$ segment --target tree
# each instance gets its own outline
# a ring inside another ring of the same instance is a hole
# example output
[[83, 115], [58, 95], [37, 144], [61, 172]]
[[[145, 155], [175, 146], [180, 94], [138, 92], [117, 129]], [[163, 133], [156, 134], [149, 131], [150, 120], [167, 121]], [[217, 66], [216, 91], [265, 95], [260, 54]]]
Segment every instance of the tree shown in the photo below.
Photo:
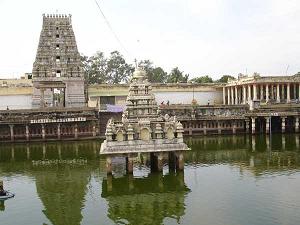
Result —
[[127, 64], [125, 60], [121, 54], [117, 51], [112, 51], [109, 58], [107, 61], [107, 65], [106, 74], [108, 78], [108, 83], [116, 84], [124, 82], [128, 82], [129, 78], [133, 72], [134, 71], [134, 67], [130, 64]]
[[131, 64], [127, 64], [123, 56], [117, 51], [115, 51], [110, 54], [109, 58], [105, 57], [103, 52], [98, 52], [94, 55], [90, 57], [85, 56], [81, 56], [81, 60], [83, 65], [84, 70], [84, 74], [86, 81], [90, 84], [111, 83], [115, 84], [124, 82], [128, 82], [130, 76], [134, 70], [134, 68]]
[[202, 76], [191, 79], [190, 81], [196, 83], [213, 83], [213, 79], [207, 75], [206, 76]]
[[104, 83], [107, 81], [106, 72], [106, 63], [107, 63], [103, 52], [99, 52], [99, 50], [96, 54], [90, 57], [84, 56], [82, 56], [82, 60], [84, 71], [84, 75], [85, 79], [89, 84]]
[[235, 78], [233, 76], [229, 75], [223, 75], [220, 79], [215, 82], [222, 83], [227, 83], [229, 79], [230, 80], [234, 80]]
[[177, 68], [179, 67], [176, 67], [172, 69], [170, 74], [168, 75], [167, 82], [170, 83], [187, 83], [189, 76], [189, 74], [185, 74], [184, 76], [183, 71], [181, 71]]
[[148, 80], [153, 83], [162, 83], [166, 82], [167, 77], [167, 73], [160, 67], [154, 67], [152, 62], [149, 60], [143, 60], [139, 62], [139, 66], [142, 66], [146, 72]]

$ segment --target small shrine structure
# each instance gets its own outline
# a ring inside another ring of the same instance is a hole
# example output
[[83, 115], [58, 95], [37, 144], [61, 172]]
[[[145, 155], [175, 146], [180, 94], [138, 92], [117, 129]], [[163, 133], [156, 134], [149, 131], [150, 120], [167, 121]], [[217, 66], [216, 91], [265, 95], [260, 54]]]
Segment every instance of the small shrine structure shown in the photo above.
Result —
[[117, 156], [121, 156], [126, 157], [126, 166], [128, 174], [133, 172], [133, 160], [140, 153], [150, 153], [150, 158], [151, 170], [158, 171], [162, 171], [165, 157], [169, 159], [169, 167], [179, 170], [184, 170], [184, 157], [183, 152], [189, 150], [188, 146], [183, 142], [183, 125], [177, 120], [176, 116], [171, 117], [167, 114], [161, 115], [150, 83], [147, 79], [146, 73], [142, 68], [138, 67], [133, 74], [126, 102], [126, 109], [122, 116], [122, 121], [117, 122], [112, 119], [108, 121], [105, 134], [106, 140], [101, 144], [100, 155], [106, 155], [106, 165], [108, 174], [112, 174], [112, 157]]

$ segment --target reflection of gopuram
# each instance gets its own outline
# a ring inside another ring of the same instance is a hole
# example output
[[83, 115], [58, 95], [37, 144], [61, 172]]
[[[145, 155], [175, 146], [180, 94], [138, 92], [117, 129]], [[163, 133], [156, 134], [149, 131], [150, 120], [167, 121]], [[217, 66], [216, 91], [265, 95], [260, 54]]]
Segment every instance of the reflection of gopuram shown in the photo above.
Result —
[[178, 223], [181, 217], [185, 214], [185, 205], [184, 201], [186, 194], [190, 191], [184, 183], [184, 176], [183, 172], [179, 172], [163, 176], [161, 173], [151, 174], [145, 178], [135, 178], [130, 174], [121, 178], [115, 178], [110, 175], [105, 182], [105, 179], [102, 184], [102, 197], [106, 199], [108, 203], [108, 217], [115, 223], [119, 223], [122, 221], [129, 224], [162, 224], [165, 218], [171, 218], [176, 219]]
[[47, 173], [41, 171], [35, 174], [36, 182], [37, 192], [45, 208], [43, 212], [48, 219], [55, 225], [63, 225], [70, 224], [74, 225], [81, 224], [82, 217], [81, 210], [84, 206], [84, 199], [86, 192], [86, 186], [87, 186], [90, 173], [86, 168], [71, 168], [67, 165], [64, 170], [60, 169], [51, 171], [48, 168]]
[[[32, 178], [36, 184], [36, 191], [43, 205], [41, 210], [48, 219], [54, 225], [80, 225], [83, 217], [82, 209], [84, 208], [84, 202], [87, 190], [87, 186], [92, 171], [99, 168], [98, 160], [96, 160], [96, 151], [99, 147], [97, 142], [88, 142], [49, 143], [38, 144], [18, 145], [5, 145], [0, 146], [0, 176], [20, 170], [20, 174]], [[5, 210], [4, 202], [0, 201], [0, 212]], [[49, 162], [57, 161], [57, 163], [51, 163]], [[43, 163], [34, 163], [36, 162], [45, 162]], [[21, 192], [18, 198], [22, 196]]]

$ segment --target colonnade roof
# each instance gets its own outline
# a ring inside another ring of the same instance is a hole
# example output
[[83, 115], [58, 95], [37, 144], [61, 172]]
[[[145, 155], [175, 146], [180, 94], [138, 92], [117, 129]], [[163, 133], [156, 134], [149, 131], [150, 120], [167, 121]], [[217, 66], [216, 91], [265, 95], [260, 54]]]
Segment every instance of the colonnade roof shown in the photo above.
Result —
[[254, 75], [250, 76], [241, 76], [237, 79], [233, 80], [229, 80], [227, 84], [224, 86], [232, 86], [248, 84], [266, 84], [291, 83], [300, 83], [300, 75], [282, 76], [262, 76], [258, 75], [252, 76]]

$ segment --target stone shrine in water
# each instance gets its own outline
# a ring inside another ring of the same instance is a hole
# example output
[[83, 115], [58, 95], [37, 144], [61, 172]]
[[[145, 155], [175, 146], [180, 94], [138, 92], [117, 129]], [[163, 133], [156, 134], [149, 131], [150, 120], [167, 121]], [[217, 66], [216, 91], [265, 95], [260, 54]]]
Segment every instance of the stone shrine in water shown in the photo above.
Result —
[[114, 156], [126, 156], [127, 170], [131, 174], [133, 170], [133, 159], [140, 153], [150, 153], [151, 169], [154, 170], [162, 171], [164, 157], [168, 155], [170, 167], [175, 166], [179, 170], [183, 170], [184, 162], [183, 152], [189, 149], [183, 141], [183, 127], [181, 123], [177, 121], [176, 116], [172, 117], [168, 115], [161, 115], [150, 84], [147, 79], [146, 72], [141, 68], [137, 68], [133, 74], [126, 102], [126, 109], [122, 116], [122, 121], [117, 122], [112, 119], [108, 121], [105, 134], [106, 139], [101, 146], [100, 154], [106, 155], [107, 165], [107, 173], [111, 174], [112, 170], [111, 164], [112, 164], [111, 158]]

